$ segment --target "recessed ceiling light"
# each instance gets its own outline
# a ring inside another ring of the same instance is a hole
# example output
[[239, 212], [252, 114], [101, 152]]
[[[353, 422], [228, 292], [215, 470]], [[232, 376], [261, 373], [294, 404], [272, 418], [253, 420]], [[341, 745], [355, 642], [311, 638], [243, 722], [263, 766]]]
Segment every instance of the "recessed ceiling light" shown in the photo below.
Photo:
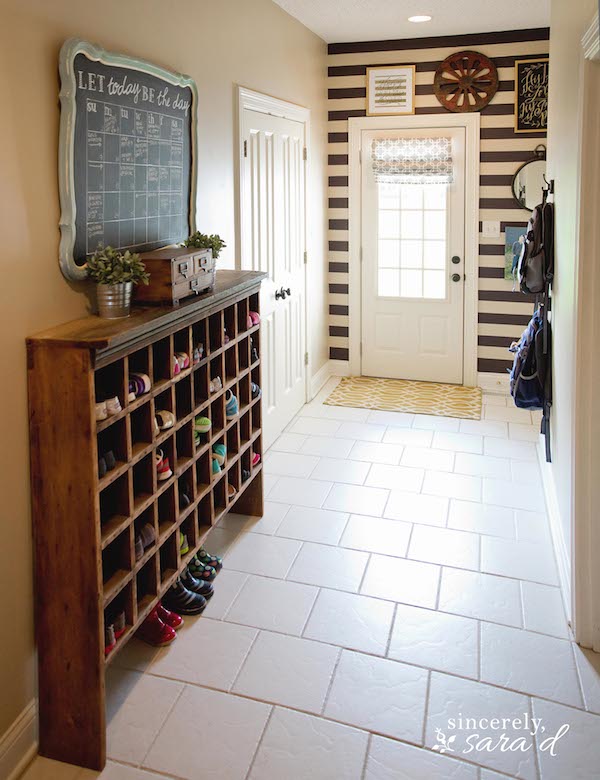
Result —
[[417, 23], [421, 23], [428, 22], [432, 20], [432, 17], [429, 15], [416, 15], [408, 18], [409, 23], [410, 22]]

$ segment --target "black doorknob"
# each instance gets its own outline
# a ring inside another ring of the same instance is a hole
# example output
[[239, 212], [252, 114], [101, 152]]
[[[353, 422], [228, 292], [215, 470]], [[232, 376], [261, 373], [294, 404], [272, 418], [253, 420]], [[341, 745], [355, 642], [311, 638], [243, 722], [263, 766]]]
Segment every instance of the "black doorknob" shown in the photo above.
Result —
[[275, 297], [277, 300], [281, 298], [281, 299], [285, 300], [287, 296], [291, 296], [291, 291], [289, 287], [285, 290], [282, 286], [279, 290], [275, 292]]
[[451, 278], [453, 282], [459, 282], [461, 278], [461, 275], [457, 273], [453, 273], [455, 274], [452, 274]]

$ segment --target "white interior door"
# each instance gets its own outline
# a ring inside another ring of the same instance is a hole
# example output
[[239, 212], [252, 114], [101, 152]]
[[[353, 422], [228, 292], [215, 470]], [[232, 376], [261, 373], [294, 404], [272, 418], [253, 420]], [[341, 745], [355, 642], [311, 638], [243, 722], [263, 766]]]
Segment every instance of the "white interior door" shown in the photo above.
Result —
[[244, 148], [242, 179], [242, 269], [265, 271], [268, 275], [261, 288], [261, 350], [263, 394], [263, 445], [268, 448], [305, 402], [305, 368], [306, 336], [305, 309], [306, 287], [304, 255], [305, 251], [305, 123], [243, 108], [242, 129]]
[[[361, 191], [362, 275], [362, 371], [364, 375], [462, 384], [463, 380], [465, 185], [465, 128], [436, 128], [405, 131], [395, 130], [363, 131], [361, 143], [362, 174]], [[452, 184], [389, 184], [376, 182], [372, 164], [372, 145], [374, 138], [431, 138], [442, 137], [451, 139], [454, 179]]]

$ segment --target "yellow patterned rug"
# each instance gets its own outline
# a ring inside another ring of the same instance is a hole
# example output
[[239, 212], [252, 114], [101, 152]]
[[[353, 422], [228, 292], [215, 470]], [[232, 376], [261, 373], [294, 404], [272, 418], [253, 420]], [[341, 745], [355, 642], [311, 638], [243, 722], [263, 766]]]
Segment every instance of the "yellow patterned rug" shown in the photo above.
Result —
[[413, 413], [481, 420], [482, 393], [481, 388], [428, 382], [366, 377], [343, 377], [338, 385], [324, 402], [328, 405]]

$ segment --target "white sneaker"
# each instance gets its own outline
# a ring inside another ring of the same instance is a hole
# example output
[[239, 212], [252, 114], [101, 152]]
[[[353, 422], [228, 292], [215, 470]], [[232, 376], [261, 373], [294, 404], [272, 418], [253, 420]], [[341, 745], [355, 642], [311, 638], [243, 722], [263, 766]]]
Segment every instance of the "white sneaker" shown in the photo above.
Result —
[[113, 398], [109, 399], [105, 402], [106, 406], [107, 414], [111, 416], [115, 415], [121, 412], [122, 408], [118, 397]]

